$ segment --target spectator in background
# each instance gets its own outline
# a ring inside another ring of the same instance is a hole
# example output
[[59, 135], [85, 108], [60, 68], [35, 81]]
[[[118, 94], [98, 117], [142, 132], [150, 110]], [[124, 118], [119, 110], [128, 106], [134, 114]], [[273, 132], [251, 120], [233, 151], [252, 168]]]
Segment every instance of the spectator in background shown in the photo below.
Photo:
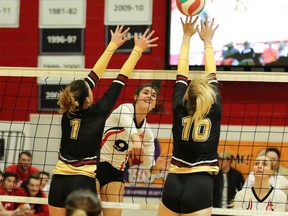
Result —
[[278, 59], [278, 55], [279, 55], [278, 51], [272, 47], [272, 42], [268, 42], [268, 47], [265, 49], [264, 50], [262, 54], [261, 55], [263, 65], [264, 65], [274, 62]]
[[[20, 188], [17, 190], [15, 195], [18, 196], [36, 197], [45, 198], [47, 197], [45, 193], [40, 189], [41, 179], [38, 174], [33, 174], [28, 177], [27, 184], [25, 187]], [[36, 216], [49, 216], [49, 212], [48, 205], [46, 204], [29, 204], [31, 209], [34, 213], [33, 215]], [[65, 187], [64, 184], [63, 187]]]
[[220, 170], [218, 174], [214, 176], [213, 175], [214, 180], [213, 203], [213, 207], [224, 208], [231, 208], [234, 206], [230, 206], [233, 204], [236, 193], [236, 192], [241, 190], [243, 186], [244, 182], [244, 178], [241, 172], [231, 167], [232, 159], [232, 155], [228, 152], [221, 152], [218, 157]]
[[102, 214], [102, 210], [101, 203], [97, 195], [88, 190], [77, 190], [73, 192], [72, 192], [67, 198], [65, 206], [66, 210], [66, 216], [87, 216], [85, 215], [92, 216], [101, 216]]
[[245, 66], [252, 66], [256, 64], [255, 60], [256, 58], [254, 57], [256, 57], [254, 49], [251, 47], [249, 42], [247, 41], [245, 41], [243, 45], [244, 47], [242, 51], [241, 52], [241, 56], [240, 65]]
[[[287, 174], [286, 172], [285, 176], [283, 175], [285, 172], [285, 168], [281, 168], [281, 170], [282, 174], [278, 173], [280, 170], [279, 166], [280, 167], [279, 163], [280, 157], [281, 156], [280, 152], [277, 148], [271, 147], [266, 148], [264, 151], [259, 153], [259, 155], [265, 155], [270, 158], [270, 159], [272, 163], [273, 169], [275, 172], [273, 173], [275, 174], [270, 176], [270, 181], [269, 179], [270, 185], [272, 185], [274, 188], [282, 190], [288, 197], [288, 183]], [[253, 185], [255, 181], [255, 177], [253, 172], [250, 172], [248, 178], [247, 178], [243, 187], [250, 187]]]
[[49, 193], [50, 187], [49, 181], [50, 179], [50, 173], [45, 171], [40, 171], [38, 174], [41, 180], [41, 182], [40, 189], [47, 194]]
[[288, 56], [288, 49], [287, 45], [285, 41], [281, 41], [283, 42], [280, 42], [278, 50], [279, 54], [279, 57], [277, 58], [283, 57], [287, 58]]
[[231, 43], [226, 44], [223, 50], [223, 54], [222, 52], [223, 58], [222, 65], [232, 65], [234, 66], [239, 65], [239, 61], [238, 59], [240, 54], [239, 50], [235, 48], [233, 42], [229, 42]]
[[16, 174], [18, 179], [18, 181], [17, 185], [20, 186], [22, 182], [28, 179], [29, 175], [39, 172], [39, 170], [35, 167], [31, 165], [32, 163], [32, 154], [28, 151], [24, 151], [20, 153], [18, 159], [18, 164], [13, 164], [9, 166], [5, 169], [5, 172], [12, 172]]
[[[40, 171], [40, 172], [34, 174], [37, 175], [38, 175], [41, 181], [40, 185], [40, 189], [46, 194], [48, 194], [50, 189], [50, 184], [48, 184], [50, 178], [50, 174], [48, 172], [44, 171]], [[25, 187], [23, 188], [27, 187], [27, 182], [28, 184], [27, 180], [21, 183], [20, 187]]]
[[24, 208], [20, 210], [20, 209], [16, 211], [6, 210], [3, 206], [1, 202], [0, 203], [0, 216], [31, 216], [34, 214], [28, 209], [26, 209]]
[[271, 66], [283, 66], [281, 67], [288, 65], [288, 45], [287, 47], [286, 41], [281, 41], [279, 45], [278, 52], [279, 53], [277, 61], [269, 63], [268, 65]]
[[288, 169], [284, 167], [280, 164], [281, 153], [278, 148], [272, 147], [268, 147], [265, 152], [266, 156], [270, 158], [275, 169], [276, 173], [285, 176], [288, 180]]
[[236, 193], [234, 207], [236, 209], [250, 210], [269, 211], [275, 211], [284, 212], [287, 199], [287, 197], [284, 192], [270, 185], [270, 177], [275, 175], [275, 171], [271, 160], [267, 156], [263, 155], [257, 157], [254, 163], [253, 171], [255, 178], [254, 184], [250, 187], [244, 188], [240, 191]]
[[[9, 195], [14, 196], [15, 194], [15, 187], [17, 183], [17, 178], [16, 174], [15, 174], [11, 172], [7, 172], [3, 174], [3, 180], [0, 189], [0, 195]], [[4, 202], [3, 200], [2, 204], [6, 210], [13, 210], [15, 209], [15, 205], [14, 202]]]

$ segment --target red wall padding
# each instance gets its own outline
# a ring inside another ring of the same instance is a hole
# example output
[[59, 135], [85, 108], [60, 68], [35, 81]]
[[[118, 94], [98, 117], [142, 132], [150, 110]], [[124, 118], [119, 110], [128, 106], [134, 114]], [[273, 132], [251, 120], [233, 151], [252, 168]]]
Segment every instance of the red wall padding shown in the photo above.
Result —
[[[246, 125], [288, 125], [287, 120], [288, 83], [268, 83], [246, 82], [222, 82], [221, 90], [223, 101], [223, 124]], [[38, 21], [39, 1], [21, 0], [20, 7], [20, 28], [0, 28], [0, 66], [37, 67], [37, 59], [39, 52], [39, 36]], [[36, 78], [30, 78], [0, 77], [0, 119], [5, 120], [24, 121], [29, 120], [29, 113], [38, 113], [38, 90]], [[104, 22], [104, 0], [87, 0], [87, 16], [85, 34], [85, 44], [84, 51], [86, 68], [91, 68], [97, 59], [101, 54], [105, 47]], [[151, 53], [144, 54], [135, 69], [165, 69], [165, 55], [167, 32], [166, 28], [167, 12], [167, 0], [153, 1], [153, 23], [152, 28], [156, 30], [156, 35], [159, 36], [158, 47], [152, 49]], [[149, 115], [149, 122], [154, 122], [171, 123], [171, 102], [173, 87], [173, 81], [162, 81], [163, 85], [170, 86], [162, 90], [160, 100], [166, 99], [163, 102], [165, 108], [163, 114]], [[108, 68], [115, 69], [120, 68], [128, 56], [128, 54], [118, 53], [113, 56]], [[123, 91], [118, 103], [132, 99], [135, 85], [135, 80], [127, 83], [132, 86]], [[100, 87], [99, 92], [99, 96], [104, 91], [106, 87]], [[107, 82], [111, 83], [111, 79], [102, 82]]]

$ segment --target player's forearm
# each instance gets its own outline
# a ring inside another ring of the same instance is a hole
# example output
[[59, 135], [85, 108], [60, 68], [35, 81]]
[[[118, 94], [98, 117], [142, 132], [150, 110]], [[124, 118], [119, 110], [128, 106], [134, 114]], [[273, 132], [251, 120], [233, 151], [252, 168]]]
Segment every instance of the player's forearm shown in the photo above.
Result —
[[120, 74], [124, 75], [128, 77], [130, 76], [136, 65], [139, 59], [141, 58], [143, 51], [140, 47], [136, 46], [135, 45], [129, 57], [126, 61], [122, 67], [120, 71]]
[[142, 146], [142, 141], [138, 133], [133, 133], [132, 131], [133, 134], [131, 136], [131, 140], [133, 144], [133, 146], [131, 147], [136, 148], [141, 148]]
[[179, 56], [178, 61], [177, 75], [184, 75], [182, 76], [188, 77], [189, 67], [189, 50], [190, 38], [192, 37], [183, 36], [181, 49], [180, 52]]
[[216, 64], [215, 60], [214, 51], [211, 43], [207, 43], [207, 45], [205, 42], [205, 72], [207, 75], [211, 73], [216, 73]]
[[103, 75], [113, 54], [118, 47], [116, 43], [112, 42], [110, 42], [104, 52], [98, 60], [94, 66], [92, 70], [98, 76], [99, 80]]

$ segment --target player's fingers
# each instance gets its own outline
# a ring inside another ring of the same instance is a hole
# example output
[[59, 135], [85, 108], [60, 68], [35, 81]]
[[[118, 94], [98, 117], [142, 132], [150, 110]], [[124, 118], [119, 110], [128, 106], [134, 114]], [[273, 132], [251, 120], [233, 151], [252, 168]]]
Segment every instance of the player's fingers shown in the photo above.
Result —
[[149, 31], [149, 28], [147, 28], [142, 37], [144, 37], [144, 39], [147, 35]]
[[119, 29], [120, 33], [121, 33], [124, 27], [124, 25], [122, 24]]
[[122, 32], [121, 36], [122, 34], [122, 36], [126, 34], [130, 29], [130, 27], [129, 27], [123, 32]]
[[150, 39], [149, 42], [152, 46], [151, 42], [152, 43], [156, 41], [160, 38], [158, 37], [157, 37]]
[[147, 37], [147, 39], [150, 39], [153, 35], [155, 33], [155, 29], [154, 31], [153, 29]]

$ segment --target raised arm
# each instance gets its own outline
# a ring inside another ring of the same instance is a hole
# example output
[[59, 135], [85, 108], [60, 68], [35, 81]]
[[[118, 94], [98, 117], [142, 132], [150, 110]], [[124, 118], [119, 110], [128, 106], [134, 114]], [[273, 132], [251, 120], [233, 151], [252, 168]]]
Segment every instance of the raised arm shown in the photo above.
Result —
[[89, 74], [85, 81], [87, 81], [90, 86], [91, 90], [95, 86], [96, 82], [102, 77], [115, 50], [119, 47], [129, 39], [128, 37], [124, 38], [123, 38], [125, 34], [129, 31], [130, 28], [128, 28], [124, 31], [123, 32], [124, 26], [125, 25], [120, 25], [122, 26], [117, 26], [115, 31], [114, 33], [111, 29], [110, 31], [111, 35], [111, 40], [107, 47], [101, 56], [97, 61], [92, 70]]
[[181, 17], [181, 20], [183, 31], [182, 43], [180, 52], [178, 60], [178, 64], [177, 75], [181, 75], [187, 77], [188, 77], [189, 67], [189, 52], [190, 40], [193, 35], [198, 31], [198, 25], [196, 25], [196, 23], [198, 19], [198, 17], [195, 17], [197, 18], [193, 20], [191, 15], [190, 17], [187, 16], [185, 20], [185, 22], [184, 23]]
[[215, 61], [214, 52], [212, 44], [212, 40], [214, 35], [214, 33], [217, 29], [219, 25], [217, 25], [214, 29], [214, 17], [210, 23], [207, 16], [205, 19], [205, 22], [201, 21], [201, 28], [200, 32], [198, 29], [198, 33], [201, 39], [204, 43], [205, 55], [205, 72], [208, 76], [211, 73], [216, 73], [216, 65]]

